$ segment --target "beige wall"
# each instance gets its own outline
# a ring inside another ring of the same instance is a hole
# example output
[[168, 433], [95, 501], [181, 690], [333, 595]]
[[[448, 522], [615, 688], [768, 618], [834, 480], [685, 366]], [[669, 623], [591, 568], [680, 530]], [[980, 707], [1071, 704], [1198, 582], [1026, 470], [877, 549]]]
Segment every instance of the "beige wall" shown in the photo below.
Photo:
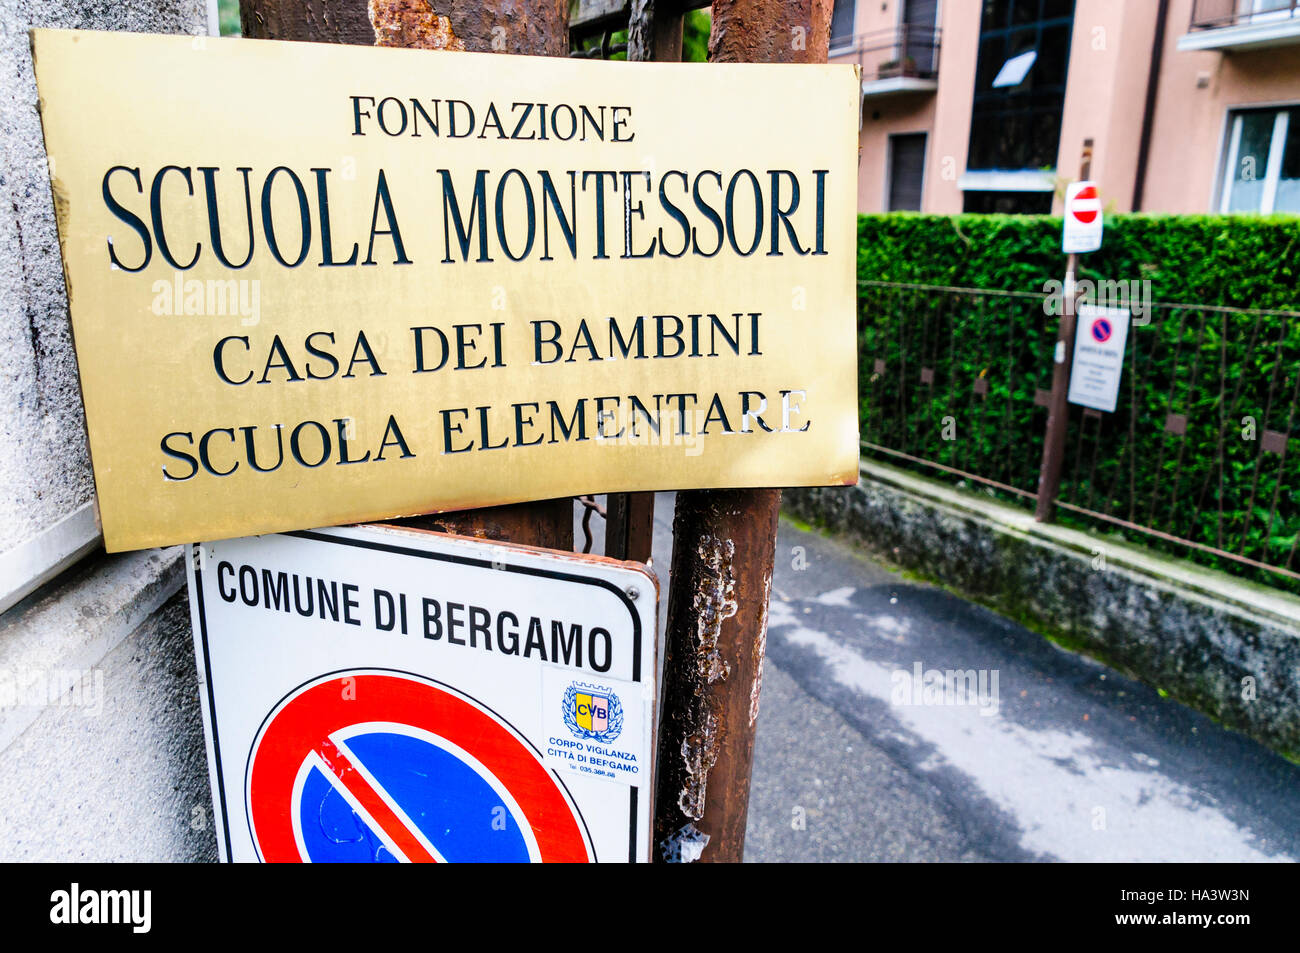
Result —
[[[885, 210], [887, 201], [888, 139], [889, 135], [921, 132], [930, 133], [934, 124], [934, 94], [911, 93], [890, 97], [867, 99], [864, 103], [860, 141], [858, 196], [858, 209], [862, 212], [879, 212]], [[858, 0], [855, 12], [854, 35], [879, 33], [883, 36], [897, 27], [901, 13], [902, 0]], [[860, 63], [865, 71], [874, 70], [879, 60], [889, 57], [877, 53], [831, 56], [831, 63]], [[949, 0], [949, 5], [960, 0]], [[925, 188], [929, 190], [928, 176]]]
[[[855, 5], [854, 28], [854, 36], [869, 33], [891, 29], [897, 25], [900, 14], [901, 0], [857, 0]], [[847, 62], [851, 60], [832, 57], [830, 62]], [[857, 61], [855, 56], [851, 61]]]
[[[864, 100], [859, 170], [859, 212], [877, 212], [885, 210], [888, 184], [888, 140], [891, 135], [922, 132], [928, 133], [923, 201], [924, 212], [952, 213], [961, 211], [962, 199], [956, 180], [965, 167], [977, 50], [980, 9], [975, 0], [940, 0], [939, 92], [935, 93], [907, 93]], [[855, 17], [855, 33], [860, 34], [895, 29], [901, 12], [901, 0], [859, 0]], [[857, 55], [832, 57], [831, 62], [858, 63]]]
[[[1155, 0], [1077, 0], [1057, 165], [1058, 180], [1069, 181], [1078, 178], [1083, 139], [1094, 138], [1092, 177], [1097, 183], [1106, 211], [1131, 211], [1157, 11]], [[1058, 189], [1053, 205], [1054, 214], [1062, 214], [1062, 189]]]
[[965, 170], [969, 143], [981, 10], [982, 4], [968, 0], [944, 0], [941, 9], [941, 42], [938, 92], [935, 98], [935, 125], [930, 141], [923, 211], [940, 214], [956, 214], [962, 211], [962, 194], [957, 180]]
[[[1142, 211], [1177, 213], [1213, 212], [1228, 109], [1242, 106], [1300, 102], [1300, 45], [1248, 52], [1181, 52], [1175, 47], [1190, 23], [1192, 0], [1170, 0]], [[1060, 182], [1077, 178], [1083, 139], [1094, 138], [1093, 178], [1098, 182], [1109, 211], [1131, 212], [1157, 12], [1157, 0], [1077, 0], [1067, 89], [1057, 166]], [[863, 105], [858, 210], [869, 213], [884, 210], [890, 134], [928, 132], [923, 211], [942, 214], [960, 213], [963, 197], [957, 181], [966, 168], [981, 5], [975, 0], [942, 0], [940, 10], [941, 41], [938, 92], [867, 99]], [[861, 34], [895, 27], [901, 0], [858, 0], [854, 32]], [[857, 62], [857, 56], [835, 58], [836, 62]], [[1060, 189], [1053, 210], [1061, 214]]]
[[922, 132], [927, 133], [927, 169], [923, 189], [923, 202], [931, 188], [931, 176], [928, 166], [933, 143], [934, 109], [934, 94], [906, 94], [877, 100], [868, 98], [864, 109], [859, 166], [859, 211], [884, 211], [887, 203], [889, 153], [888, 140], [889, 135]]
[[1192, 0], [1172, 0], [1156, 108], [1143, 211], [1178, 213], [1202, 213], [1217, 211], [1216, 195], [1228, 109], [1244, 106], [1300, 102], [1300, 45], [1226, 54], [1215, 51], [1177, 51], [1176, 40], [1187, 32]]

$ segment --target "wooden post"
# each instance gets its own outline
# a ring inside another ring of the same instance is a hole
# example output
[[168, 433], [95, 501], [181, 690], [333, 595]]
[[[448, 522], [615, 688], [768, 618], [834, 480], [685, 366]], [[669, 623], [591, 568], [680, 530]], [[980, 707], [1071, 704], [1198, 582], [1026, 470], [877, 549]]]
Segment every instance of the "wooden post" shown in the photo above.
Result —
[[[1072, 253], [1068, 255], [1063, 292], [1063, 309], [1058, 325], [1058, 336], [1055, 348], [1053, 378], [1036, 505], [1035, 519], [1039, 522], [1052, 522], [1054, 518], [1055, 500], [1059, 492], [1068, 425], [1068, 393], [1077, 318], [1076, 271], [1078, 264], [1078, 254]], [[1090, 177], [1093, 144], [1093, 138], [1084, 139], [1079, 179], [1084, 180]]]
[[[738, 863], [743, 857], [755, 725], [758, 712], [780, 494], [776, 489], [679, 492], [677, 497], [657, 765], [654, 858], [658, 861], [689, 860]], [[827, 61], [832, 1], [828, 0], [715, 0], [709, 48], [711, 62], [823, 63]]]
[[[246, 37], [271, 39], [554, 56], [567, 56], [567, 0], [452, 0], [437, 4], [437, 12], [425, 0], [250, 0], [240, 0], [242, 30]], [[396, 523], [502, 541], [568, 550], [573, 549], [573, 510], [570, 498], [410, 518]]]

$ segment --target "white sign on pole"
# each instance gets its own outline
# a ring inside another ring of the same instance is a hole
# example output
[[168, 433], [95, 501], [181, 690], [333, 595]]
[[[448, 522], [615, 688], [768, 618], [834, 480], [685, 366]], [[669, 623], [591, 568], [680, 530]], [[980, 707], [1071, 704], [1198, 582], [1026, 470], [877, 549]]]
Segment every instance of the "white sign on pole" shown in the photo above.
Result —
[[1112, 413], [1116, 407], [1130, 321], [1129, 309], [1079, 305], [1068, 398], [1070, 403]]
[[644, 861], [650, 859], [657, 584], [649, 570], [635, 564], [384, 526], [355, 526], [203, 543], [187, 547], [189, 588], [219, 845], [223, 859], [238, 861]]
[[1103, 232], [1103, 218], [1102, 205], [1095, 183], [1087, 180], [1072, 183], [1066, 188], [1062, 245], [1064, 253], [1086, 253], [1096, 251], [1101, 247]]

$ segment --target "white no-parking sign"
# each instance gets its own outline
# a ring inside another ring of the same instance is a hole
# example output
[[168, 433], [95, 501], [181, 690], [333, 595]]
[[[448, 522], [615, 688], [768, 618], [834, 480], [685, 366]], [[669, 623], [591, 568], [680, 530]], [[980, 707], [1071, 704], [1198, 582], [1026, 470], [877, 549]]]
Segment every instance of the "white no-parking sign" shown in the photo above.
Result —
[[650, 840], [657, 589], [653, 575], [634, 564], [383, 526], [358, 526], [204, 543], [189, 547], [188, 574], [211, 777], [222, 857], [238, 861], [647, 861]]
[[1068, 399], [1070, 403], [1112, 413], [1116, 408], [1130, 322], [1129, 309], [1079, 305]]

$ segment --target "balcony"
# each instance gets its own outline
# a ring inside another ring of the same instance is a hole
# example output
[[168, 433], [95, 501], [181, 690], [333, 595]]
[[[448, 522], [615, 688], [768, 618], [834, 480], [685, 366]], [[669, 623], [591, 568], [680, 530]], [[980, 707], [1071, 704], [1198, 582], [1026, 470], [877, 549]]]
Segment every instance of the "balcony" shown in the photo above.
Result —
[[1179, 50], [1214, 50], [1240, 52], [1300, 44], [1300, 0], [1193, 0], [1190, 31], [1180, 38], [1177, 45]]
[[920, 27], [904, 24], [895, 29], [831, 39], [830, 58], [832, 62], [841, 63], [855, 62], [861, 67], [864, 98], [888, 96], [910, 93], [935, 93], [938, 84], [939, 34], [937, 29]]

